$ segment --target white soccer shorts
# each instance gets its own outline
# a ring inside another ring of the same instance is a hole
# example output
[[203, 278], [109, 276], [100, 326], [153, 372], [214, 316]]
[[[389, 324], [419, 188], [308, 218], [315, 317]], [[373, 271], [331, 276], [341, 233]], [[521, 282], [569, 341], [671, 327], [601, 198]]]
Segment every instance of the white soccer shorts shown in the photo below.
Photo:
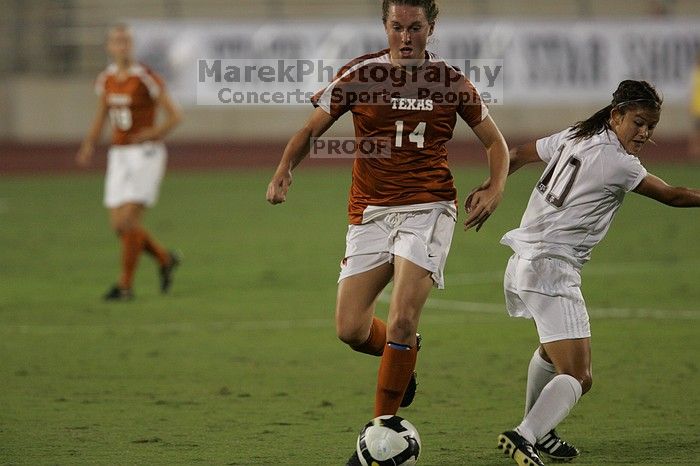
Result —
[[504, 279], [504, 291], [508, 313], [514, 317], [534, 318], [541, 344], [561, 340], [591, 337], [589, 318], [581, 291], [581, 277], [578, 269], [568, 262], [559, 258], [545, 257], [532, 260], [523, 259], [515, 253], [509, 260]]
[[345, 278], [368, 271], [386, 263], [392, 263], [396, 255], [404, 258], [431, 272], [434, 286], [440, 289], [444, 289], [444, 268], [450, 247], [456, 220], [443, 209], [435, 209], [410, 212], [393, 212], [361, 225], [349, 225], [346, 237], [346, 249], [344, 258], [341, 263], [339, 282]]
[[105, 182], [104, 205], [109, 208], [115, 208], [127, 203], [138, 203], [153, 207], [157, 200], [161, 181], [164, 176], [167, 158], [167, 154], [164, 144], [150, 142], [139, 144], [112, 146], [108, 151], [108, 163]]

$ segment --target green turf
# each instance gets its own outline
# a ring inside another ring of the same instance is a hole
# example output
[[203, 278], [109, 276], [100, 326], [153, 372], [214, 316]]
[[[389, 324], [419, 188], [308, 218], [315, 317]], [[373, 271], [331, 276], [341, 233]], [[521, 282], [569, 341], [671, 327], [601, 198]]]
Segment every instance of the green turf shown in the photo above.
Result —
[[[335, 339], [332, 319], [338, 264], [344, 250], [345, 206], [350, 169], [316, 170], [312, 161], [298, 171], [287, 205], [272, 207], [263, 202], [269, 171], [168, 174], [159, 206], [147, 215], [147, 226], [165, 243], [182, 251], [184, 259], [171, 296], [158, 295], [155, 264], [144, 256], [136, 280], [136, 301], [125, 304], [105, 304], [99, 297], [117, 277], [118, 249], [100, 202], [102, 179], [96, 176], [0, 178], [0, 464], [129, 464], [340, 465], [352, 450], [358, 429], [371, 417], [377, 360], [351, 351]], [[631, 194], [606, 239], [596, 250], [584, 273], [583, 289], [592, 315], [595, 384], [559, 430], [583, 451], [577, 465], [632, 464], [697, 464], [700, 456], [700, 393], [698, 321], [700, 314], [698, 211], [668, 208]], [[510, 465], [495, 448], [496, 434], [520, 421], [526, 366], [537, 340], [531, 323], [506, 317], [502, 311], [501, 277], [509, 251], [497, 243], [501, 235], [518, 223], [537, 172], [525, 171], [512, 177], [504, 202], [480, 233], [456, 231], [446, 273], [448, 290], [434, 293], [420, 323], [425, 345], [419, 360], [420, 390], [414, 406], [401, 412], [418, 427], [424, 443], [421, 465]], [[684, 185], [698, 184], [700, 168], [678, 167], [654, 170], [670, 181]], [[454, 170], [462, 195], [485, 174], [483, 167]]]

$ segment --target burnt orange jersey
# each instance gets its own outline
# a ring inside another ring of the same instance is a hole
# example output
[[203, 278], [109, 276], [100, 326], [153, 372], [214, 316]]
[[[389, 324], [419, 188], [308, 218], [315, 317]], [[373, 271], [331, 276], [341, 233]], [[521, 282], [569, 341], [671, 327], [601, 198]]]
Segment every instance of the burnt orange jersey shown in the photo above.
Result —
[[348, 208], [350, 223], [360, 225], [366, 206], [391, 206], [455, 200], [457, 195], [448, 163], [445, 144], [451, 139], [458, 114], [471, 128], [477, 125], [489, 114], [476, 89], [464, 74], [433, 54], [426, 51], [426, 61], [418, 68], [408, 69], [391, 64], [389, 49], [356, 58], [342, 68], [331, 83], [312, 97], [312, 103], [337, 119], [347, 111], [352, 112], [357, 146], [370, 148], [380, 146], [384, 140], [390, 150], [376, 154], [357, 153], [354, 161]]
[[113, 130], [112, 137], [112, 144], [119, 145], [130, 144], [130, 137], [146, 128], [153, 126], [156, 115], [156, 102], [164, 87], [164, 82], [161, 77], [147, 67], [141, 64], [133, 64], [124, 76], [118, 77], [118, 66], [112, 63], [98, 76], [95, 86], [95, 91], [106, 103]]

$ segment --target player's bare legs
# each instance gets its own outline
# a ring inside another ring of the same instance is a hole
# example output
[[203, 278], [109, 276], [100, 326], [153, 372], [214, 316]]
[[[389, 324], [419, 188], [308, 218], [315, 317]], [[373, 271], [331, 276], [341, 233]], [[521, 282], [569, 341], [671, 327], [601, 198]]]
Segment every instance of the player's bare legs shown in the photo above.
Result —
[[568, 414], [580, 397], [590, 389], [592, 384], [590, 338], [561, 340], [542, 344], [540, 354], [544, 360], [552, 363], [556, 369], [557, 374], [550, 382], [545, 385], [536, 401], [516, 430], [521, 435], [533, 445], [540, 439], [555, 428]]
[[126, 203], [114, 208], [110, 209], [109, 213], [110, 219], [110, 225], [117, 235], [121, 235], [124, 232], [140, 226], [145, 208], [144, 204], [136, 203]]
[[[144, 250], [156, 258], [160, 266], [161, 276], [161, 287], [165, 292], [170, 285], [172, 270], [177, 265], [178, 259], [157, 243], [143, 227], [141, 222], [145, 211], [145, 205], [140, 203], [126, 203], [110, 210], [110, 223], [112, 228], [119, 237], [122, 244], [122, 272], [117, 286], [104, 297], [111, 300], [120, 300], [129, 299], [133, 296], [131, 292], [134, 275], [140, 254]], [[163, 281], [166, 281], [167, 288], [163, 289]]]
[[387, 340], [396, 343], [414, 346], [416, 341], [416, 333], [421, 312], [433, 286], [431, 272], [400, 256], [395, 256], [394, 265], [394, 284], [389, 311], [387, 326]]
[[416, 333], [422, 308], [432, 288], [433, 284], [430, 272], [402, 257], [395, 256], [394, 271], [394, 285], [390, 305], [387, 326], [387, 343], [383, 353], [378, 375], [378, 380], [375, 401], [375, 416], [396, 413], [401, 405], [408, 385], [414, 373], [416, 363], [417, 349]]
[[[538, 453], [543, 453], [554, 459], [567, 461], [579, 456], [579, 451], [559, 438], [554, 429], [568, 414], [581, 396], [590, 389], [592, 383], [590, 338], [561, 340], [542, 344], [533, 357], [528, 374], [529, 385], [536, 365], [547, 366], [546, 370], [550, 371], [552, 363], [557, 373], [542, 389], [521, 423], [512, 431], [503, 432], [498, 438], [498, 447], [519, 464], [543, 465]], [[528, 392], [528, 398], [536, 394]], [[537, 443], [540, 439], [544, 444]]]
[[563, 340], [541, 344], [540, 354], [545, 360], [554, 364], [558, 374], [567, 374], [577, 379], [582, 387], [582, 395], [589, 391], [592, 385], [591, 354], [590, 338], [575, 339]]
[[[538, 345], [532, 356], [528, 365], [525, 402], [524, 417], [528, 414], [539, 397], [545, 386], [557, 375], [557, 371], [554, 365], [548, 357], [544, 348]], [[579, 456], [580, 452], [576, 447], [570, 444], [561, 438], [555, 429], [552, 429], [542, 437], [538, 438], [536, 444], [534, 445], [540, 456], [544, 455], [557, 461], [568, 461]]]
[[[358, 351], [378, 355], [382, 354], [386, 339], [386, 333], [385, 324], [374, 317], [376, 299], [392, 278], [394, 271], [394, 266], [388, 262], [371, 270], [345, 278], [339, 282], [336, 309], [336, 329], [339, 339]], [[377, 333], [381, 330], [385, 335], [371, 335], [372, 326], [385, 328], [377, 329]]]

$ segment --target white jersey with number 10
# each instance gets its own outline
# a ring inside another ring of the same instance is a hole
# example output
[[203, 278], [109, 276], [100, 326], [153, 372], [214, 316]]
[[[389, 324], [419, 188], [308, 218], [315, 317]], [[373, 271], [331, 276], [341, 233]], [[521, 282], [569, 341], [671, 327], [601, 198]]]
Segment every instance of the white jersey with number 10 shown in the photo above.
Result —
[[541, 257], [560, 257], [580, 268], [589, 259], [592, 248], [603, 239], [626, 193], [634, 189], [648, 173], [636, 157], [626, 152], [613, 132], [609, 131], [580, 140], [568, 139], [573, 132], [570, 128], [537, 141], [536, 146], [538, 155], [547, 165], [530, 198], [519, 228], [505, 234], [500, 243], [510, 247], [520, 256], [529, 260]]

